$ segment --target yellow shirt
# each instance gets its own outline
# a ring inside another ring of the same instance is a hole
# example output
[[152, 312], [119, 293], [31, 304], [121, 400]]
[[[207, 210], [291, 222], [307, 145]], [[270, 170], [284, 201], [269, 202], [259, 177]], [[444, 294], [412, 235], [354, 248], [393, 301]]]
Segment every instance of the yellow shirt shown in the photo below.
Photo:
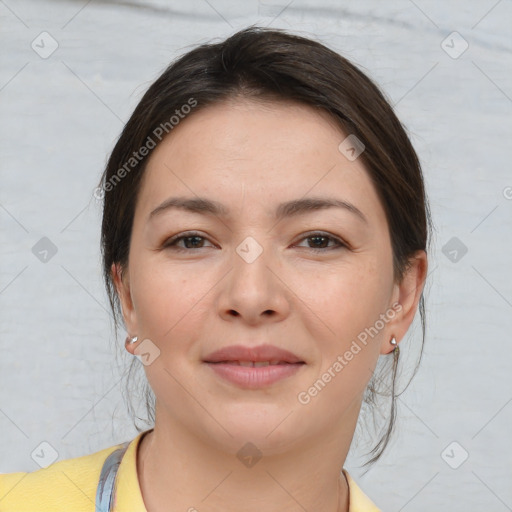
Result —
[[[97, 486], [103, 464], [108, 455], [121, 446], [121, 444], [84, 456], [55, 462], [49, 466], [29, 473], [23, 472], [0, 474], [0, 512], [94, 512]], [[137, 445], [145, 432], [142, 432], [130, 442], [118, 469], [116, 499], [113, 510], [117, 512], [147, 512], [143, 500], [139, 485], [136, 464]], [[350, 512], [380, 512], [373, 502], [364, 494], [345, 469], [343, 471], [349, 484]]]

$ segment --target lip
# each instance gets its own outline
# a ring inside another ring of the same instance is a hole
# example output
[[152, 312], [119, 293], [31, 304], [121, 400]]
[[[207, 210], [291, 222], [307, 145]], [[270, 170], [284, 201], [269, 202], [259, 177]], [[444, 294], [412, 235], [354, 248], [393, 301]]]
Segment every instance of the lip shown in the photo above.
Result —
[[232, 363], [206, 363], [213, 371], [217, 375], [230, 382], [242, 388], [249, 389], [256, 389], [270, 386], [283, 379], [290, 377], [298, 372], [306, 363], [288, 363], [273, 365], [262, 367], [252, 367], [240, 366]]
[[238, 345], [232, 345], [213, 352], [204, 358], [204, 362], [213, 363], [240, 361], [251, 361], [255, 362], [276, 361], [292, 364], [299, 363], [305, 363], [300, 358], [291, 352], [269, 344], [252, 347]]
[[[290, 377], [298, 372], [306, 363], [297, 356], [289, 351], [270, 345], [262, 345], [255, 347], [246, 347], [239, 345], [233, 345], [213, 352], [204, 359], [204, 363], [214, 371], [216, 375], [240, 387], [247, 389], [256, 389], [269, 386], [283, 379]], [[278, 363], [265, 366], [239, 366], [240, 361], [262, 362], [269, 361], [278, 361]]]

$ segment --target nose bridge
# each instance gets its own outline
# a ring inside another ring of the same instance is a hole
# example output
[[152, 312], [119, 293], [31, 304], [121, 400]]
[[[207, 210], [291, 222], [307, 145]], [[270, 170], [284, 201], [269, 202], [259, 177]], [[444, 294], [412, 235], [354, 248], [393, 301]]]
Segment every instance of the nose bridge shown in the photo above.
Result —
[[276, 267], [273, 257], [274, 253], [266, 241], [270, 241], [270, 237], [258, 241], [255, 236], [246, 236], [235, 249], [232, 259], [232, 270], [229, 277], [229, 284], [225, 291], [221, 306], [224, 311], [235, 311], [241, 316], [254, 320], [267, 311], [282, 314], [286, 309], [286, 299], [281, 281], [276, 277], [274, 267]]
[[247, 236], [242, 241], [235, 249], [235, 253], [233, 256], [233, 284], [250, 287], [244, 292], [261, 295], [268, 293], [272, 274], [269, 268], [271, 264], [271, 251], [268, 242], [261, 237]]

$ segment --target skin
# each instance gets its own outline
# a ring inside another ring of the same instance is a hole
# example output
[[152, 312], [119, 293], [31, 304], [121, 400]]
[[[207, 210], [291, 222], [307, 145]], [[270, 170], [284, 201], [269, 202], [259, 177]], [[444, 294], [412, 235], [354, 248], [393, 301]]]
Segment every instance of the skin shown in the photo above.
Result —
[[[350, 162], [337, 148], [346, 135], [323, 113], [294, 102], [260, 102], [239, 98], [210, 106], [187, 117], [153, 151], [144, 176], [135, 211], [128, 267], [112, 266], [127, 331], [140, 341], [125, 348], [133, 354], [146, 338], [160, 350], [160, 355], [144, 368], [156, 398], [156, 428], [144, 436], [139, 448], [137, 468], [143, 498], [149, 512], [194, 510], [219, 511], [243, 509], [248, 512], [316, 510], [347, 512], [349, 506], [348, 485], [341, 471], [352, 440], [365, 389], [380, 355], [392, 352], [391, 337], [402, 340], [417, 310], [427, 270], [426, 252], [418, 250], [404, 279], [399, 284], [393, 280], [392, 251], [385, 213], [360, 157]], [[202, 360], [208, 353], [231, 344], [259, 345], [267, 342], [292, 351], [306, 362], [298, 373], [264, 389], [246, 390], [219, 378]], [[397, 301], [402, 307], [329, 383], [306, 405], [297, 400], [298, 393], [306, 390], [348, 350], [358, 334], [374, 324]], [[328, 208], [276, 221], [273, 213], [280, 202], [305, 197], [333, 197], [350, 202], [362, 211], [368, 222], [342, 208]], [[206, 197], [223, 203], [232, 213], [225, 217], [169, 209], [148, 221], [149, 213], [171, 196]], [[264, 251], [250, 264], [235, 251], [247, 236], [254, 238]], [[235, 455], [249, 441], [264, 454], [253, 467], [245, 467]], [[180, 240], [175, 247], [162, 247], [169, 237], [192, 230], [204, 238]], [[335, 239], [311, 239], [310, 230]], [[336, 237], [348, 244], [337, 248]]]

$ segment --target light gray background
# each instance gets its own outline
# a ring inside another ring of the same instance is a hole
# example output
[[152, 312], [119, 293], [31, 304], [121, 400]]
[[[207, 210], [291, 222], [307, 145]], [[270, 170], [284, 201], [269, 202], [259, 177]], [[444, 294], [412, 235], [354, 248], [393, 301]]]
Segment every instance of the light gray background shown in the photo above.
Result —
[[[511, 1], [400, 1], [276, 0], [238, 2], [226, 0], [155, 1], [31, 1], [0, 0], [1, 43], [0, 92], [1, 133], [0, 248], [0, 472], [31, 471], [40, 468], [30, 455], [44, 440], [54, 447], [60, 460], [84, 455], [133, 438], [137, 433], [130, 423], [121, 394], [130, 356], [123, 351], [124, 337], [115, 342], [100, 272], [99, 234], [101, 209], [92, 194], [113, 144], [140, 97], [173, 58], [200, 43], [224, 37], [249, 24], [260, 23], [314, 37], [353, 60], [382, 86], [409, 132], [423, 163], [436, 229], [427, 288], [428, 335], [421, 369], [399, 401], [398, 431], [384, 457], [363, 477], [357, 452], [352, 451], [345, 465], [360, 485], [384, 511], [430, 511], [443, 508], [456, 512], [512, 510], [512, 378], [510, 373], [512, 350], [512, 217], [511, 126], [512, 106]], [[44, 236], [57, 247], [57, 253], [43, 263], [31, 249]], [[404, 363], [415, 361], [408, 348], [419, 344], [419, 324], [417, 320], [403, 346]], [[46, 30], [59, 46], [48, 58], [42, 58], [31, 46], [51, 48]], [[467, 248], [466, 254], [452, 252], [454, 242]]]

